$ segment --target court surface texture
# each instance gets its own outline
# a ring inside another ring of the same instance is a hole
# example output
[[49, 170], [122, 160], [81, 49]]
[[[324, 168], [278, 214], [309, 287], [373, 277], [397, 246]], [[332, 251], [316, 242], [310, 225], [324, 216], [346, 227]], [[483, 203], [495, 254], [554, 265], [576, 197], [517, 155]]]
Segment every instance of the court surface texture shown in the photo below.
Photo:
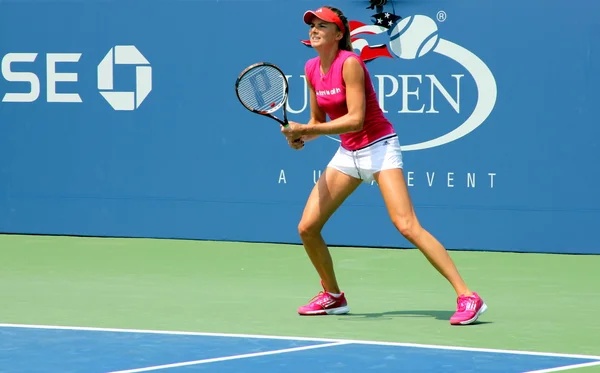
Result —
[[295, 310], [321, 290], [318, 277], [301, 245], [146, 239], [0, 235], [0, 372], [121, 373], [148, 372], [280, 373], [313, 371], [323, 373], [402, 372], [600, 372], [600, 256], [450, 251], [468, 285], [482, 296], [490, 308], [474, 326], [450, 326], [449, 319], [457, 305], [453, 290], [417, 250], [331, 247], [340, 286], [347, 296], [351, 311], [347, 316], [299, 317]]

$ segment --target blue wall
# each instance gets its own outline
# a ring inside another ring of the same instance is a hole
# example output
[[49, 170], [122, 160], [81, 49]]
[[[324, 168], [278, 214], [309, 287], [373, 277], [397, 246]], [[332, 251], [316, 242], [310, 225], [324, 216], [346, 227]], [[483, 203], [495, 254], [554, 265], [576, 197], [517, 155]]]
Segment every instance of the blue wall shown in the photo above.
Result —
[[[164, 237], [299, 243], [296, 227], [316, 174], [325, 167], [339, 143], [323, 136], [300, 151], [289, 150], [276, 122], [247, 112], [237, 101], [233, 87], [236, 76], [249, 64], [265, 60], [278, 64], [290, 77], [290, 119], [302, 122], [308, 119], [302, 66], [315, 52], [301, 42], [308, 35], [301, 14], [322, 5], [320, 1], [233, 1], [115, 0], [111, 1], [5, 1], [0, 4], [0, 99], [0, 231], [15, 233]], [[421, 223], [451, 249], [600, 253], [596, 232], [600, 226], [600, 128], [596, 111], [600, 104], [600, 1], [550, 2], [543, 0], [490, 2], [456, 1], [398, 1], [383, 8], [411, 23], [393, 46], [386, 28], [376, 28], [367, 1], [330, 1], [342, 9], [357, 28], [362, 22], [372, 34], [357, 32], [355, 46], [383, 44], [381, 56], [367, 62], [383, 108], [397, 129], [404, 150], [405, 172]], [[391, 225], [376, 185], [364, 184], [333, 217], [323, 233], [333, 245], [412, 247]], [[431, 44], [426, 39], [436, 31]]]

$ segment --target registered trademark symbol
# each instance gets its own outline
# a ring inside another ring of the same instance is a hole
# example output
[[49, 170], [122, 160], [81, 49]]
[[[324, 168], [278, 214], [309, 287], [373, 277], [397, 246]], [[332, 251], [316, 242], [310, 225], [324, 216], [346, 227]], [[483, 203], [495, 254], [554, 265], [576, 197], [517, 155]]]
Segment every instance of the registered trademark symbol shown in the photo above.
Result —
[[440, 22], [445, 22], [446, 18], [447, 20], [447, 15], [445, 11], [439, 11], [437, 14], [437, 20]]

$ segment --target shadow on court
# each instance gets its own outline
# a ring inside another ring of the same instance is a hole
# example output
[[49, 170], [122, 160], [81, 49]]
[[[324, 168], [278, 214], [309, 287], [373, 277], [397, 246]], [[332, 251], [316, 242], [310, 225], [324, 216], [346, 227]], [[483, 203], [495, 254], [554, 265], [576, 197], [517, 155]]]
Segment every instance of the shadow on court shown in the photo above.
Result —
[[[351, 313], [341, 316], [341, 320], [353, 321], [370, 320], [391, 320], [398, 317], [431, 317], [437, 320], [449, 321], [454, 311], [432, 310], [406, 310], [404, 311], [393, 311], [373, 313]], [[493, 322], [483, 321], [478, 321], [470, 325], [479, 325], [490, 324]]]

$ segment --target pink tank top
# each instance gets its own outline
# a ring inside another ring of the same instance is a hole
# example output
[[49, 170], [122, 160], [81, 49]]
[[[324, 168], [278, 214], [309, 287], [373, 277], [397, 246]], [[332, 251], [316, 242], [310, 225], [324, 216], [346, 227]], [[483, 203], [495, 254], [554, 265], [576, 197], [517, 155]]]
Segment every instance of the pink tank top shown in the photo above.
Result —
[[332, 120], [336, 119], [348, 113], [346, 102], [346, 93], [342, 70], [344, 62], [347, 58], [354, 57], [360, 62], [365, 73], [366, 111], [362, 131], [340, 134], [341, 144], [345, 149], [354, 150], [361, 148], [382, 137], [395, 133], [393, 126], [385, 117], [379, 105], [370, 76], [363, 61], [354, 52], [340, 50], [326, 75], [321, 74], [319, 56], [308, 60], [305, 66], [307, 77], [315, 90], [318, 104]]

